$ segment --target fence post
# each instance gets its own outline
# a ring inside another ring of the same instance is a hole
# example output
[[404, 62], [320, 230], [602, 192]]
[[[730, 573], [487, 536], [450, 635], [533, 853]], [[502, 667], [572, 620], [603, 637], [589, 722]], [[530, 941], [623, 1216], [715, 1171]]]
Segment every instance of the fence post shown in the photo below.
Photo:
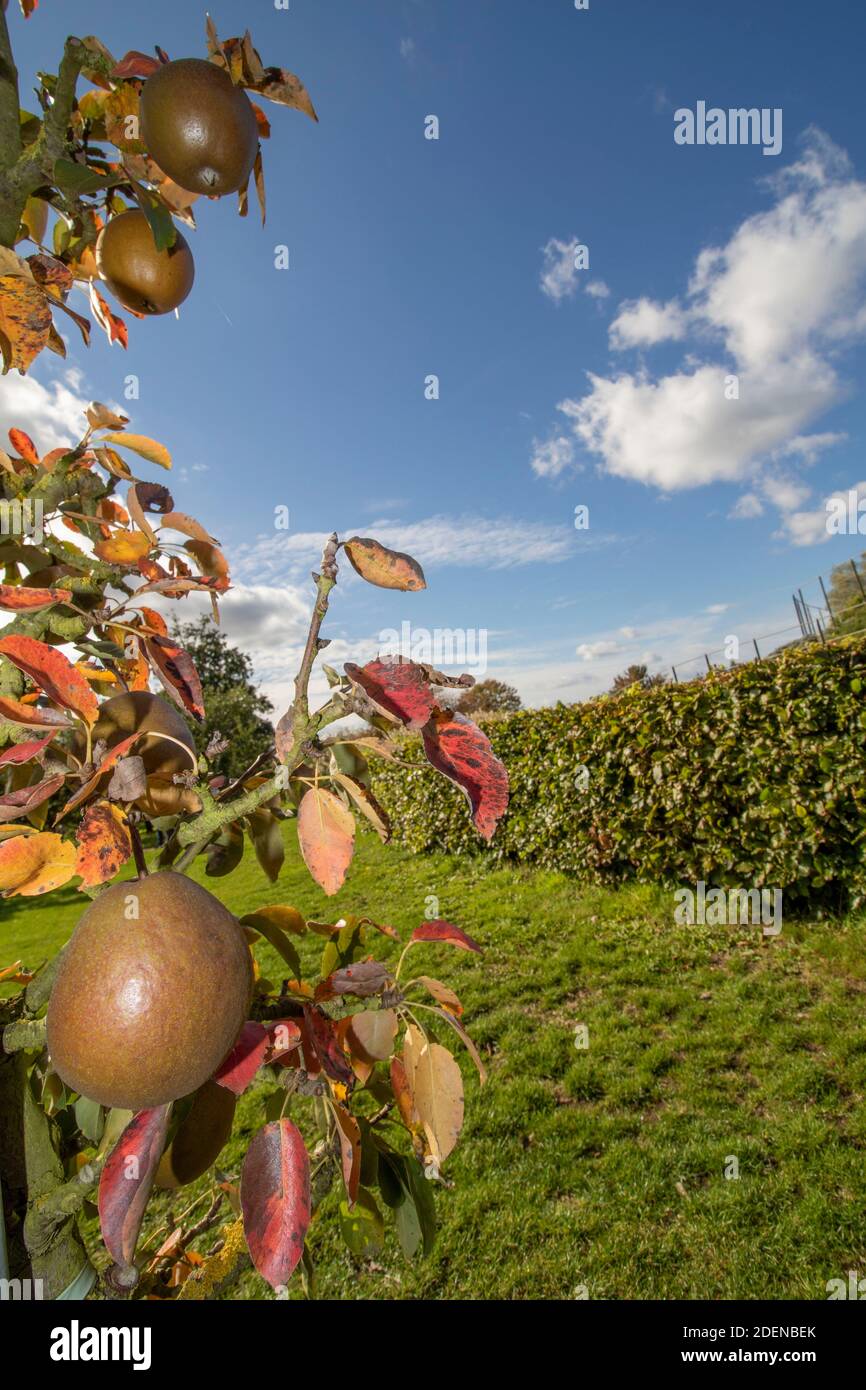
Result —
[[710, 662], [708, 654], [704, 654], [708, 672], [712, 672], [712, 666]]
[[678, 684], [678, 677], [676, 669], [673, 665], [671, 668], [673, 676], [674, 682]]
[[799, 594], [801, 606], [804, 614], [806, 625], [806, 635], [815, 636], [815, 631], [813, 621], [809, 606], [804, 598], [802, 589], [799, 589]]
[[822, 576], [819, 576], [819, 581], [820, 585], [827, 609], [831, 624], [831, 626], [835, 626], [836, 620], [831, 607]]
[[826, 644], [826, 639], [823, 627], [821, 623], [820, 619], [816, 619], [819, 634], [822, 644]]
[[759, 661], [761, 659], [761, 655], [759, 650], [757, 638], [753, 638], [753, 644], [755, 651], [756, 657]]
[[866, 600], [866, 589], [865, 589], [859, 572], [853, 559], [852, 558], [849, 562], [862, 595], [863, 599]]

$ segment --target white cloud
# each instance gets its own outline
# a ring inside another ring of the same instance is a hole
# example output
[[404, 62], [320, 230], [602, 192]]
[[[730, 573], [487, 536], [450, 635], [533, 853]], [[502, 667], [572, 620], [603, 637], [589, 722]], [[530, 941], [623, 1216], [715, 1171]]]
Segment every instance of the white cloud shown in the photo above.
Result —
[[813, 465], [825, 450], [847, 440], [848, 436], [844, 433], [826, 432], [809, 435], [798, 435], [791, 439], [774, 454], [774, 458], [794, 457], [807, 466]]
[[704, 611], [710, 615], [720, 615], [729, 609], [731, 605], [727, 603], [717, 603], [708, 606]]
[[602, 280], [592, 280], [586, 286], [586, 293], [592, 297], [600, 300], [608, 298], [611, 292], [607, 284]]
[[621, 305], [617, 316], [610, 326], [609, 333], [611, 347], [618, 350], [642, 346], [652, 346], [666, 340], [679, 340], [685, 336], [688, 324], [688, 316], [675, 300], [662, 305], [645, 297], [634, 301], [626, 301]]
[[831, 403], [836, 391], [833, 368], [817, 359], [805, 357], [785, 364], [771, 364], [741, 392], [739, 401], [725, 399], [725, 368], [708, 365], [673, 373], [655, 381], [647, 372], [610, 378], [588, 374], [591, 390], [583, 399], [563, 401], [557, 408], [571, 420], [575, 434], [586, 449], [601, 457], [606, 472], [672, 491], [719, 481], [735, 481], [745, 476], [758, 461], [799, 430], [808, 419]]
[[531, 467], [537, 476], [554, 478], [574, 466], [574, 448], [573, 441], [565, 435], [558, 435], [544, 441], [534, 440], [533, 445], [533, 453], [531, 459]]
[[824, 543], [832, 538], [828, 525], [828, 506], [831, 500], [838, 500], [847, 509], [850, 492], [856, 494], [857, 504], [866, 497], [866, 479], [852, 484], [850, 489], [838, 490], [826, 497], [813, 509], [787, 512], [782, 518], [782, 526], [777, 535], [785, 537], [794, 545], [800, 547]]
[[[812, 131], [801, 160], [767, 183], [777, 199], [769, 210], [746, 218], [723, 246], [705, 248], [697, 255], [684, 302], [674, 299], [663, 305], [644, 297], [622, 304], [610, 328], [611, 346], [621, 349], [692, 337], [695, 341], [680, 367], [660, 377], [644, 369], [611, 376], [588, 374], [589, 391], [558, 405], [582, 446], [597, 456], [602, 471], [669, 491], [720, 482], [749, 481], [749, 490], [733, 510], [736, 515], [758, 515], [758, 485], [768, 462], [783, 457], [805, 467], [841, 437], [829, 432], [808, 434], [808, 427], [840, 398], [844, 386], [838, 374], [838, 350], [866, 332], [866, 183], [853, 178], [847, 159], [825, 136]], [[739, 398], [727, 399], [730, 374], [738, 376]]]
[[628, 626], [624, 626], [619, 629], [619, 635], [627, 640], [633, 640], [637, 638], [639, 634], [636, 628]]
[[781, 511], [785, 512], [794, 510], [802, 505], [811, 495], [811, 489], [803, 483], [784, 475], [770, 475], [761, 479], [761, 490], [766, 498]]
[[616, 641], [606, 640], [600, 640], [590, 643], [580, 643], [576, 649], [576, 654], [583, 662], [591, 662], [599, 658], [617, 653], [620, 649], [619, 645]]
[[416, 45], [414, 39], [410, 37], [400, 38], [399, 49], [400, 55], [404, 60], [411, 65], [414, 61], [416, 54]]
[[580, 273], [575, 264], [575, 255], [580, 244], [576, 236], [567, 242], [552, 237], [542, 249], [543, 263], [540, 282], [543, 293], [557, 303], [566, 298], [572, 297], [578, 290]]
[[75, 368], [64, 370], [61, 377], [45, 384], [32, 374], [25, 376], [10, 373], [4, 378], [0, 395], [0, 447], [7, 448], [7, 433], [10, 428], [21, 428], [33, 439], [41, 456], [55, 448], [76, 443], [82, 438], [87, 426], [83, 413], [89, 402], [81, 393], [82, 375]]
[[752, 491], [741, 495], [728, 514], [731, 519], [753, 519], [764, 514], [764, 505], [761, 499]]

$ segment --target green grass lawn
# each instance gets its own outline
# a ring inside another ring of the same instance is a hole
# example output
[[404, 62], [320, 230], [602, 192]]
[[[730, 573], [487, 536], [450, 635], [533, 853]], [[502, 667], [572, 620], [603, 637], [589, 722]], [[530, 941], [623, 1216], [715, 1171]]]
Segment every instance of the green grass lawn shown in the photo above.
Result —
[[[866, 1274], [866, 1109], [866, 966], [862, 920], [785, 923], [780, 937], [761, 939], [758, 928], [675, 926], [672, 895], [637, 886], [609, 892], [580, 888], [560, 874], [486, 868], [481, 861], [409, 854], [363, 835], [345, 890], [329, 901], [315, 888], [299, 858], [290, 824], [287, 862], [277, 886], [267, 883], [250, 852], [232, 878], [205, 881], [239, 914], [268, 903], [291, 903], [310, 917], [332, 921], [344, 913], [369, 914], [395, 925], [403, 937], [429, 913], [424, 899], [436, 893], [440, 915], [460, 924], [485, 947], [482, 959], [442, 946], [416, 947], [426, 969], [458, 990], [466, 1020], [491, 1070], [483, 1090], [464, 1053], [467, 1117], [461, 1144], [443, 1168], [448, 1185], [436, 1191], [440, 1235], [432, 1257], [407, 1264], [390, 1228], [385, 1252], [371, 1265], [357, 1267], [336, 1234], [337, 1190], [326, 1199], [309, 1235], [321, 1298], [572, 1298], [584, 1284], [591, 1298], [826, 1298], [825, 1283], [852, 1268]], [[64, 942], [84, 904], [68, 889], [35, 902], [4, 902], [2, 964], [20, 957], [33, 966]], [[236, 1177], [245, 1145], [262, 1120], [269, 1083], [246, 1094], [220, 1166]], [[154, 1201], [151, 1221], [183, 1207], [209, 1182]], [[274, 1297], [257, 1275], [244, 1275], [235, 1297]], [[318, 936], [301, 942], [303, 963], [311, 968], [324, 943]], [[258, 949], [264, 972], [279, 980], [282, 973], [270, 948]], [[575, 1028], [588, 1027], [589, 1049], [575, 1048]], [[739, 1162], [739, 1180], [724, 1178], [732, 1155]], [[383, 954], [398, 949], [382, 938]]]

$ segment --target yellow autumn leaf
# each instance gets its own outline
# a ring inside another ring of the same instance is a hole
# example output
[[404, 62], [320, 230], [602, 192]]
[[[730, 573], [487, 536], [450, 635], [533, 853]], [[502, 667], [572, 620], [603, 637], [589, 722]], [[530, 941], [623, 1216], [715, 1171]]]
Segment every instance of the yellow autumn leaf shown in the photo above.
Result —
[[104, 683], [117, 684], [117, 678], [113, 672], [100, 668], [94, 667], [85, 662], [80, 662], [75, 664], [78, 671], [91, 683]]
[[459, 1067], [450, 1051], [438, 1044], [428, 1042], [417, 1057], [413, 1056], [414, 1063], [412, 1089], [416, 1108], [424, 1130], [430, 1155], [439, 1166], [454, 1149], [463, 1124], [464, 1106], [463, 1083]]
[[51, 312], [43, 290], [31, 279], [19, 274], [0, 274], [0, 349], [2, 353], [4, 374], [12, 368], [25, 372], [47, 343], [52, 327]]
[[64, 884], [75, 874], [77, 850], [74, 843], [62, 839], [60, 835], [48, 831], [28, 836], [18, 836], [0, 845], [0, 888], [6, 896], [38, 896]]
[[135, 565], [139, 559], [146, 555], [150, 548], [150, 541], [142, 532], [121, 530], [95, 545], [94, 551], [98, 558], [108, 563], [127, 565]]
[[112, 445], [128, 449], [150, 462], [169, 470], [173, 464], [169, 451], [161, 444], [148, 437], [124, 432], [112, 432], [101, 437], [100, 444]]

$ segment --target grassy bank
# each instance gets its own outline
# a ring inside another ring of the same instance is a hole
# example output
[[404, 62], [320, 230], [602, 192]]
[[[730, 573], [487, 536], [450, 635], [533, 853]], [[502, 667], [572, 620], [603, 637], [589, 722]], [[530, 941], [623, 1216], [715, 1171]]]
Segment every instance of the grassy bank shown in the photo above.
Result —
[[[676, 927], [671, 896], [643, 888], [583, 890], [556, 872], [485, 868], [481, 860], [411, 855], [363, 836], [347, 887], [334, 901], [323, 897], [299, 863], [291, 826], [289, 855], [278, 886], [269, 886], [249, 853], [232, 878], [206, 881], [239, 914], [270, 902], [294, 903], [308, 916], [335, 921], [335, 914], [369, 912], [406, 933], [426, 915], [426, 896], [439, 895], [439, 914], [460, 924], [486, 948], [481, 960], [438, 946], [426, 947], [425, 967], [456, 988], [492, 1076], [483, 1091], [465, 1058], [467, 1120], [462, 1142], [443, 1170], [451, 1186], [436, 1193], [441, 1232], [432, 1258], [409, 1265], [392, 1237], [375, 1266], [358, 1269], [332, 1231], [338, 1194], [332, 1191], [310, 1233], [320, 1296], [346, 1298], [572, 1298], [583, 1284], [592, 1298], [825, 1298], [825, 1283], [850, 1268], [866, 1273], [866, 1109], [866, 967], [862, 920], [786, 923], [780, 937], [761, 939], [758, 928]], [[69, 890], [32, 902], [13, 900], [2, 904], [2, 961], [38, 962], [66, 940], [83, 903]], [[261, 1118], [265, 1087], [245, 1095], [221, 1166], [235, 1175], [245, 1145]], [[247, 1275], [235, 1292], [241, 1298], [273, 1297], [256, 1275]], [[301, 942], [305, 966], [318, 958], [321, 937]], [[588, 1027], [589, 1049], [574, 1047], [578, 1023]], [[731, 1155], [739, 1161], [739, 1180], [725, 1180]], [[280, 976], [276, 960], [261, 952], [262, 966]], [[155, 1212], [165, 1215], [168, 1199], [159, 1197]]]

